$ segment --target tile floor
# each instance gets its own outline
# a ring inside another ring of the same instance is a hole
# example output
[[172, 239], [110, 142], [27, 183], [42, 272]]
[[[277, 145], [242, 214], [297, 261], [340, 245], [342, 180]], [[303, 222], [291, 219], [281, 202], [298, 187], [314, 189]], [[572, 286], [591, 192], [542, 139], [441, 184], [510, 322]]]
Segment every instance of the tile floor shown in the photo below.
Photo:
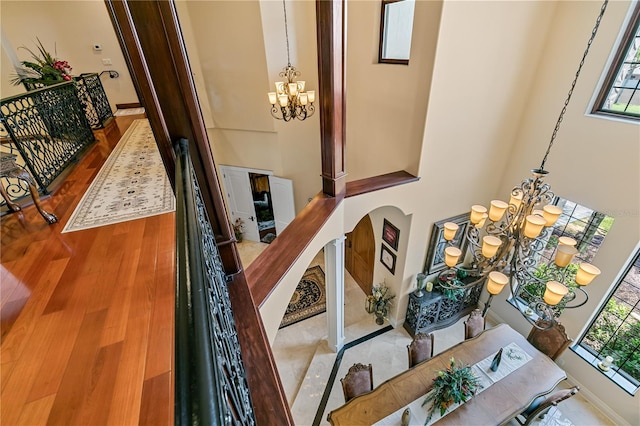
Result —
[[[374, 387], [407, 369], [406, 345], [411, 341], [410, 335], [401, 327], [386, 332], [344, 351], [324, 409], [321, 414], [319, 408], [337, 356], [326, 345], [326, 314], [323, 313], [279, 330], [273, 345], [273, 351], [284, 388], [297, 426], [310, 426], [314, 424], [328, 425], [327, 418], [328, 412], [344, 404], [340, 380], [355, 362], [372, 363]], [[387, 322], [382, 326], [376, 325], [373, 317], [364, 310], [365, 295], [349, 274], [345, 272], [345, 344], [388, 326]], [[571, 426], [614, 425], [614, 423], [593, 406], [580, 393], [563, 403], [557, 408], [551, 410], [544, 420], [532, 423], [538, 425]], [[435, 331], [435, 342], [434, 353], [438, 353], [460, 342], [464, 338], [463, 318], [459, 322], [445, 329]], [[257, 257], [266, 244], [246, 241], [238, 245], [244, 267]], [[319, 253], [310, 266], [317, 264], [323, 265], [323, 254]], [[561, 387], [569, 387], [570, 383], [562, 383]], [[517, 422], [511, 421], [510, 425], [517, 426]]]

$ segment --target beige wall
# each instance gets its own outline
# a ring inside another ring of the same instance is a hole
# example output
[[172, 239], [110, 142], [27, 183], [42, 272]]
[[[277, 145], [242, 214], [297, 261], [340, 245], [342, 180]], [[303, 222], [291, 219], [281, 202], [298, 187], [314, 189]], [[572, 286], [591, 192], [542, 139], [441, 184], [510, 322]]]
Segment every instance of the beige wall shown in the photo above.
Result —
[[416, 1], [410, 61], [408, 65], [378, 64], [378, 56], [380, 25], [380, 1], [349, 1], [347, 9], [347, 94], [346, 125], [347, 145], [346, 156], [347, 180], [351, 181], [399, 170], [406, 170], [413, 174], [417, 173], [431, 80], [442, 3], [438, 1]]
[[[0, 4], [0, 23], [2, 27], [2, 37], [8, 39], [15, 49], [19, 60], [30, 60], [30, 54], [19, 47], [23, 45], [36, 52], [36, 38], [40, 39], [47, 50], [56, 57], [62, 60], [67, 60], [73, 69], [71, 74], [75, 75], [112, 69], [118, 71], [120, 78], [112, 79], [104, 75], [101, 79], [113, 111], [116, 103], [139, 102], [104, 3], [100, 1], [17, 1], [3, 0]], [[3, 61], [2, 72], [2, 84], [3, 90], [9, 77]], [[103, 46], [102, 52], [94, 52], [92, 46], [97, 43]], [[101, 63], [103, 58], [110, 58], [113, 64], [106, 66]]]

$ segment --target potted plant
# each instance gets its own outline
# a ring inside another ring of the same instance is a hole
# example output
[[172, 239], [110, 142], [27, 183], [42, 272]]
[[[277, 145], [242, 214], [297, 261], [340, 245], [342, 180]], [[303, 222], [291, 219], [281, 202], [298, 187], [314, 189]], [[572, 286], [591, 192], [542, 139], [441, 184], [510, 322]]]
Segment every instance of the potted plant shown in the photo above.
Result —
[[22, 68], [17, 70], [17, 74], [11, 81], [13, 85], [25, 84], [33, 87], [41, 85], [46, 86], [72, 80], [71, 74], [72, 69], [67, 61], [57, 59], [46, 50], [41, 41], [37, 37], [37, 53], [24, 46], [19, 47], [26, 50], [31, 54], [33, 61], [21, 61]]
[[422, 405], [423, 406], [429, 403], [427, 419], [425, 424], [429, 422], [435, 410], [438, 409], [442, 417], [452, 405], [464, 403], [472, 397], [481, 387], [477, 378], [469, 365], [457, 365], [454, 358], [451, 358], [449, 367], [445, 370], [439, 371], [437, 376], [433, 380], [433, 385], [432, 389], [427, 395]]
[[379, 325], [383, 325], [384, 319], [388, 314], [391, 303], [391, 301], [396, 295], [389, 295], [389, 288], [383, 284], [378, 284], [373, 286], [371, 295], [367, 296], [367, 312], [376, 314], [376, 323]]

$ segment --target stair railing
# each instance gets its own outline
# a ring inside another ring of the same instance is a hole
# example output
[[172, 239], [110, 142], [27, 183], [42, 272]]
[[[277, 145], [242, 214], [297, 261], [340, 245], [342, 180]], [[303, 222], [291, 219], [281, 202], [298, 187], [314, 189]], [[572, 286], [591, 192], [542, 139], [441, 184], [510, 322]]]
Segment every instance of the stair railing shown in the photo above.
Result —
[[227, 286], [227, 280], [211, 226], [194, 172], [189, 154], [187, 141], [183, 139], [176, 144], [176, 235], [177, 267], [178, 273], [176, 297], [175, 337], [175, 425], [255, 425], [255, 419]]

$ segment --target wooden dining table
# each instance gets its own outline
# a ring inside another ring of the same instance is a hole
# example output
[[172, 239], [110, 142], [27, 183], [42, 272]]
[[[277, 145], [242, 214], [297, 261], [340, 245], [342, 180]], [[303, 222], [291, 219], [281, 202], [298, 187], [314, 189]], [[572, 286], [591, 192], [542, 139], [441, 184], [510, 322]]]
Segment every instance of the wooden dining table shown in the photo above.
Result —
[[393, 413], [408, 406], [413, 401], [424, 396], [432, 386], [433, 379], [439, 371], [447, 368], [452, 357], [458, 362], [472, 365], [490, 356], [511, 343], [515, 343], [533, 358], [529, 361], [465, 403], [438, 420], [437, 424], [466, 425], [498, 425], [507, 422], [526, 409], [536, 397], [550, 393], [560, 381], [566, 379], [566, 373], [547, 356], [536, 349], [519, 333], [506, 324], [500, 324], [483, 332], [475, 338], [466, 340], [382, 383], [372, 391], [354, 398], [344, 405], [330, 412], [328, 416], [329, 422], [335, 426], [372, 425]]

